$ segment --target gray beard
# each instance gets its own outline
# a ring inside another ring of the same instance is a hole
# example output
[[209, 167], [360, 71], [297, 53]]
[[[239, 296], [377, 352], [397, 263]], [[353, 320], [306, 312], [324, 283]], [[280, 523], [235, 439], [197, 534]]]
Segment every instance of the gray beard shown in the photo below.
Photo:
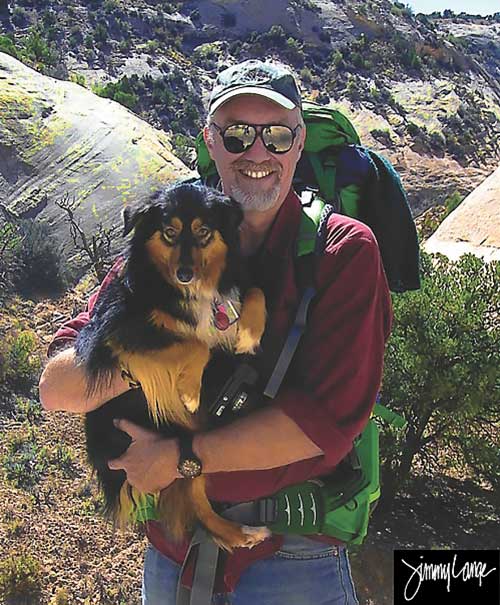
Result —
[[246, 191], [236, 186], [232, 186], [230, 193], [234, 200], [241, 204], [243, 210], [264, 211], [268, 210], [274, 206], [280, 194], [280, 186], [278, 182], [272, 189], [265, 192], [259, 193]]

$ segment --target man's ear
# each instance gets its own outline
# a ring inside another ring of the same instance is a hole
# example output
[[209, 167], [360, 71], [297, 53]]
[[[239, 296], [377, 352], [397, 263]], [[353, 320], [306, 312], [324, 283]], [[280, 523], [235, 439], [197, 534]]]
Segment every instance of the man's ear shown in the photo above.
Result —
[[210, 127], [206, 125], [203, 129], [203, 138], [209, 154], [211, 159], [213, 160], [213, 133], [210, 132]]
[[300, 127], [299, 136], [299, 148], [298, 146], [299, 158], [302, 153], [304, 149], [306, 137], [307, 135], [305, 123], [304, 125], [301, 129]]

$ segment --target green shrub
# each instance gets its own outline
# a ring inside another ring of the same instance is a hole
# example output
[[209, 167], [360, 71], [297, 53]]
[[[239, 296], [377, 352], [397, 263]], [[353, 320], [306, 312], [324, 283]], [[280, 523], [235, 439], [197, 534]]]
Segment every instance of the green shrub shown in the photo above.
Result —
[[44, 446], [40, 446], [37, 440], [35, 431], [31, 430], [26, 434], [17, 434], [9, 438], [7, 445], [7, 450], [2, 459], [2, 465], [6, 479], [12, 483], [15, 487], [22, 489], [29, 490], [41, 481], [48, 469], [50, 458], [48, 449]]
[[415, 136], [421, 133], [421, 128], [416, 124], [412, 122], [408, 122], [407, 124], [407, 128], [408, 132], [411, 136]]
[[0, 595], [6, 604], [19, 605], [23, 603], [27, 604], [35, 602], [38, 598], [42, 587], [42, 572], [39, 562], [30, 555], [26, 553], [22, 553], [17, 555], [11, 555], [0, 562]]
[[[55, 67], [59, 62], [59, 55], [54, 40], [58, 30], [52, 25], [47, 31], [42, 33], [39, 29], [31, 27], [27, 35], [19, 39], [16, 43], [11, 35], [0, 35], [0, 51], [5, 52], [17, 58], [26, 64], [44, 72], [46, 68]], [[51, 40], [48, 36], [53, 30], [55, 33]]]
[[130, 93], [126, 93], [122, 91], [117, 91], [113, 97], [115, 101], [132, 110], [136, 108], [139, 100], [136, 94]]
[[190, 166], [192, 162], [194, 155], [195, 142], [193, 137], [187, 136], [179, 133], [172, 136], [171, 141], [174, 151], [175, 155], [188, 166]]
[[99, 96], [112, 99], [128, 108], [132, 110], [136, 109], [139, 101], [138, 95], [134, 93], [132, 80], [126, 76], [124, 76], [118, 81], [109, 83], [105, 85], [93, 85], [93, 92]]
[[6, 533], [9, 539], [18, 538], [24, 533], [25, 529], [25, 525], [23, 521], [15, 516], [6, 526]]
[[343, 65], [343, 60], [344, 58], [342, 53], [340, 50], [336, 50], [331, 53], [330, 58], [330, 62], [336, 67]]
[[43, 11], [42, 17], [42, 21], [45, 28], [46, 29], [51, 26], [55, 25], [57, 21], [57, 15], [55, 11], [47, 9]]
[[37, 424], [43, 419], [43, 414], [41, 405], [38, 400], [27, 398], [28, 397], [17, 396], [15, 399], [15, 403], [16, 415], [18, 419], [33, 425]]
[[460, 205], [464, 198], [457, 190], [452, 195], [447, 198], [444, 203], [447, 212], [446, 216], [452, 212]]
[[376, 139], [380, 140], [387, 144], [391, 144], [391, 140], [390, 131], [387, 129], [376, 129], [378, 128], [370, 130], [370, 134]]
[[37, 66], [55, 66], [59, 60], [58, 54], [53, 43], [48, 44], [39, 31], [33, 28], [25, 39], [22, 40], [23, 49], [22, 54], [23, 58], [28, 60]]
[[429, 142], [433, 148], [435, 148], [439, 150], [444, 150], [446, 145], [446, 141], [444, 136], [443, 134], [436, 131], [434, 131], [430, 133], [429, 138]]
[[76, 467], [71, 450], [65, 444], [58, 444], [52, 452], [50, 456], [50, 463], [56, 468], [61, 470], [66, 477], [74, 477], [76, 472]]
[[84, 75], [76, 72], [74, 72], [70, 74], [70, 81], [84, 87], [86, 86], [86, 80]]
[[61, 588], [63, 589], [58, 589], [57, 593], [56, 593], [54, 601], [54, 605], [71, 605], [70, 593], [69, 592], [66, 588]]
[[421, 290], [394, 295], [393, 302], [395, 319], [393, 332], [387, 346], [381, 402], [407, 418], [408, 424], [403, 433], [390, 430], [384, 431], [382, 445], [386, 497], [390, 498], [408, 478], [413, 463], [417, 458], [429, 473], [444, 463], [465, 474], [472, 474], [477, 481], [486, 480], [496, 488], [500, 488], [498, 430], [498, 411], [500, 407], [500, 289], [500, 262], [487, 263], [469, 253], [454, 263], [442, 255], [431, 255], [421, 252], [423, 281]]
[[295, 65], [300, 65], [304, 62], [305, 58], [305, 54], [302, 43], [294, 37], [291, 36], [286, 39], [286, 47], [285, 45], [286, 55], [287, 59]]
[[129, 37], [125, 38], [119, 42], [119, 51], [125, 54], [131, 49], [132, 43]]
[[361, 97], [361, 93], [356, 77], [351, 74], [349, 74], [346, 86], [346, 92], [349, 97], [353, 100], [359, 100]]
[[27, 13], [25, 9], [21, 7], [14, 7], [12, 13], [12, 22], [17, 26], [24, 26], [28, 18]]
[[22, 238], [17, 223], [10, 222], [6, 222], [0, 225], [0, 300], [6, 300], [12, 293], [14, 289], [14, 283], [21, 267], [18, 253], [21, 248]]
[[46, 223], [29, 220], [19, 222], [18, 226], [19, 234], [22, 239], [22, 244], [17, 247], [17, 259], [19, 266], [18, 272], [13, 281], [16, 288], [22, 295], [29, 296], [39, 293], [61, 293], [67, 285], [67, 277], [61, 261], [62, 257], [60, 247], [54, 240]]
[[29, 390], [35, 382], [41, 369], [41, 361], [38, 355], [38, 344], [37, 339], [33, 331], [29, 330], [21, 330], [11, 329], [7, 334], [3, 335], [2, 341], [0, 347], [0, 379], [5, 385], [9, 385], [11, 388], [21, 390]]
[[18, 59], [18, 52], [11, 36], [5, 35], [0, 35], [0, 52], [3, 52], [12, 56]]
[[402, 17], [406, 16], [408, 17], [412, 17], [413, 15], [413, 10], [410, 5], [406, 5], [399, 2], [394, 2], [394, 3], [391, 8], [391, 13], [397, 16]]
[[94, 29], [93, 39], [96, 43], [101, 44], [105, 44], [108, 38], [108, 32], [107, 27], [105, 22], [99, 22]]
[[305, 67], [300, 70], [300, 76], [301, 80], [305, 83], [311, 83], [312, 79], [313, 79], [313, 75], [310, 69], [306, 67]]

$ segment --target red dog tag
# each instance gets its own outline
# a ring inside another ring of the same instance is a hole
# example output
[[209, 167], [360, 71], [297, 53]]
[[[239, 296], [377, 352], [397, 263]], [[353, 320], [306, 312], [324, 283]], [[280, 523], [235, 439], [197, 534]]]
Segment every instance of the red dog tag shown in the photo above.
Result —
[[229, 318], [224, 309], [219, 306], [217, 311], [214, 316], [214, 322], [217, 329], [223, 331], [229, 327], [230, 323]]

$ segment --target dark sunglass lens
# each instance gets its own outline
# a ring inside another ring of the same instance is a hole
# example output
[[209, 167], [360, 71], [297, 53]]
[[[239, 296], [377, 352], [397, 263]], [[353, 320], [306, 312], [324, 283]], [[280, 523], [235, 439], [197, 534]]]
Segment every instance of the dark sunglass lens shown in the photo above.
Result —
[[293, 142], [293, 131], [289, 127], [281, 125], [272, 125], [264, 128], [262, 132], [263, 142], [268, 150], [273, 153], [283, 153], [288, 151], [291, 149]]
[[231, 125], [224, 131], [224, 135], [223, 137], [226, 150], [232, 153], [241, 153], [248, 149], [252, 145], [255, 140], [256, 136], [255, 128], [248, 125]]

